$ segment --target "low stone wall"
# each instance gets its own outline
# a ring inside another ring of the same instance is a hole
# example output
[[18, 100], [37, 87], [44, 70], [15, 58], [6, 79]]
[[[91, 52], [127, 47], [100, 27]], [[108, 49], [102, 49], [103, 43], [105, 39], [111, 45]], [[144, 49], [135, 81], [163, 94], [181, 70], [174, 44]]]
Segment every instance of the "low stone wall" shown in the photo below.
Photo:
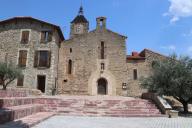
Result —
[[7, 88], [7, 90], [0, 90], [0, 97], [22, 97], [33, 96], [37, 96], [41, 95], [41, 92], [38, 90], [34, 89], [20, 88]]
[[162, 113], [168, 115], [170, 110], [173, 108], [168, 104], [168, 102], [167, 101], [160, 97], [155, 93], [151, 93], [147, 92], [149, 93], [143, 93], [142, 95], [142, 99], [145, 99], [152, 100], [157, 106], [161, 111]]

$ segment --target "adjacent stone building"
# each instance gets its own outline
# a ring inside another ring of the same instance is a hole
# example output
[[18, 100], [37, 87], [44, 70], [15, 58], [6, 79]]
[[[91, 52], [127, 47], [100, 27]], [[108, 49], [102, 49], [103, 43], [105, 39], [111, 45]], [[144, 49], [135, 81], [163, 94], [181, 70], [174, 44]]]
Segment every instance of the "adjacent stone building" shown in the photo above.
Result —
[[60, 27], [40, 20], [29, 17], [16, 17], [14, 18], [8, 19], [0, 22], [0, 56], [1, 60], [8, 63], [12, 63], [13, 65], [17, 65], [22, 68], [23, 78], [17, 79], [11, 85], [19, 87], [36, 88], [48, 94], [50, 94], [52, 87], [53, 89], [57, 80], [58, 70], [58, 57], [60, 43], [64, 40], [63, 34], [62, 33]]
[[21, 67], [24, 75], [23, 79], [18, 79], [11, 84], [20, 87], [36, 88], [49, 95], [55, 88], [58, 94], [77, 95], [111, 95], [132, 96], [136, 97], [140, 96], [142, 92], [146, 91], [141, 88], [140, 83], [140, 78], [150, 76], [152, 64], [155, 59], [161, 59], [166, 57], [145, 48], [141, 53], [133, 52], [131, 56], [126, 54], [126, 41], [127, 37], [114, 32], [107, 28], [107, 17], [98, 17], [96, 20], [96, 29], [89, 31], [89, 22], [83, 14], [83, 8], [81, 7], [78, 14], [71, 23], [70, 32], [70, 39], [64, 40], [63, 34], [58, 26], [42, 21], [29, 17], [17, 17], [0, 22], [0, 59], [5, 62], [12, 63]]

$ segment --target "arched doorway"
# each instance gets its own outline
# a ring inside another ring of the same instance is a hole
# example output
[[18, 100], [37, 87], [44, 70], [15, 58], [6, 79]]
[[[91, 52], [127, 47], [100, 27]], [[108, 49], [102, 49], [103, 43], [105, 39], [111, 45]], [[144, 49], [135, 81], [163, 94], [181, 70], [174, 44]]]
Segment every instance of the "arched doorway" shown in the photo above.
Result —
[[106, 79], [102, 78], [101, 77], [98, 81], [97, 90], [98, 95], [107, 95], [107, 83]]

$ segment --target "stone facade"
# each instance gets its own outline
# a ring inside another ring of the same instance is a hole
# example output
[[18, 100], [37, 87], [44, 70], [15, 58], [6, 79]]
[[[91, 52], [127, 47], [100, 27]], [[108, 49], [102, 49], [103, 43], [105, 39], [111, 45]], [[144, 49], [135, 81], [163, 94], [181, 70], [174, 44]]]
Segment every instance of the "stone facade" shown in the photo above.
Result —
[[[46, 76], [45, 89], [46, 94], [51, 94], [52, 89], [56, 88], [58, 94], [77, 95], [115, 95], [139, 97], [142, 93], [148, 91], [141, 88], [140, 83], [141, 79], [150, 75], [152, 70], [152, 62], [156, 59], [164, 59], [166, 57], [147, 49], [145, 49], [139, 53], [133, 52], [133, 54], [127, 56], [126, 51], [126, 36], [121, 35], [112, 31], [107, 28], [107, 19], [104, 17], [100, 17], [96, 19], [96, 28], [89, 32], [89, 21], [84, 17], [82, 8], [81, 6], [79, 13], [71, 23], [70, 39], [65, 40], [59, 27], [55, 25], [29, 17], [21, 18], [14, 18], [0, 22], [0, 60], [17, 65], [18, 63], [19, 50], [27, 50], [27, 62], [26, 67], [22, 69], [24, 76], [24, 87], [29, 88], [37, 88], [38, 81], [36, 76], [41, 75]], [[46, 50], [51, 51], [51, 64], [49, 68], [34, 68], [35, 54], [36, 50]], [[41, 34], [42, 30], [49, 30], [53, 32], [52, 41], [45, 44], [40, 43]], [[23, 30], [29, 30], [30, 33], [29, 38], [29, 42], [26, 44], [21, 44], [21, 34]], [[16, 86], [17, 80], [12, 83], [12, 86]]]
[[[18, 65], [19, 51], [22, 50], [27, 50], [27, 56], [26, 67], [22, 68], [22, 70], [24, 77], [24, 87], [29, 88], [37, 88], [37, 75], [45, 75], [46, 79], [45, 84], [45, 92], [48, 94], [52, 93], [51, 92], [51, 87], [52, 89], [55, 85], [55, 78], [57, 78], [58, 60], [58, 55], [59, 47], [61, 39], [58, 32], [58, 28], [48, 23], [43, 22], [29, 17], [17, 17], [19, 18], [14, 18], [3, 21], [0, 24], [0, 43], [1, 61], [6, 61], [15, 65]], [[42, 69], [36, 68], [34, 68], [34, 56], [36, 50], [44, 50], [51, 51], [51, 63], [49, 68]], [[53, 32], [52, 41], [41, 45], [40, 40], [41, 34], [40, 34], [42, 30], [48, 30]], [[23, 30], [28, 30], [29, 32], [29, 40], [27, 44], [22, 44], [21, 41], [21, 34]], [[16, 79], [12, 84], [13, 87], [17, 84], [17, 80]]]
[[[82, 94], [97, 95], [97, 82], [99, 78], [103, 78], [107, 80], [107, 91], [109, 95], [123, 95], [122, 90], [122, 83], [127, 83], [126, 60], [126, 52], [125, 41], [126, 37], [117, 34], [110, 31], [105, 28], [97, 29], [83, 35], [79, 35], [75, 37], [65, 41], [61, 44], [60, 55], [62, 57], [59, 61], [59, 84], [61, 93], [74, 94]], [[101, 42], [104, 42], [105, 46], [105, 58], [101, 60], [100, 56]], [[72, 73], [68, 75], [68, 61], [72, 59]], [[101, 70], [101, 63], [105, 64], [104, 65], [105, 69]], [[72, 52], [69, 50], [72, 49]]]
[[[61, 44], [60, 53], [59, 65], [58, 91], [60, 94], [79, 95], [99, 95], [99, 79], [105, 79], [106, 81], [105, 85], [106, 89], [106, 95], [113, 95], [132, 96], [137, 97], [147, 90], [142, 89], [140, 85], [140, 80], [144, 77], [148, 77], [151, 73], [151, 64], [153, 60], [158, 58], [161, 59], [162, 55], [156, 53], [146, 49], [136, 55], [126, 56], [126, 37], [112, 31], [107, 28], [107, 19], [104, 17], [100, 17], [96, 19], [96, 29], [89, 31], [89, 23], [81, 11], [76, 18], [71, 22], [71, 28], [70, 39], [66, 40]], [[102, 41], [104, 44], [104, 58], [101, 58], [101, 54], [102, 50], [101, 45]], [[133, 70], [137, 70], [136, 71], [137, 78], [135, 80]], [[70, 67], [73, 72], [68, 73]], [[71, 66], [69, 67], [69, 62], [71, 60]], [[102, 65], [104, 68], [103, 70]]]
[[[137, 54], [135, 56], [134, 53], [130, 56], [127, 57], [127, 62], [128, 82], [127, 87], [128, 85], [128, 90], [127, 94], [128, 96], [132, 96], [136, 97], [141, 96], [141, 94], [147, 91], [140, 86], [142, 79], [147, 77], [151, 75], [152, 75], [152, 63], [156, 60], [162, 60], [167, 58], [167, 57], [160, 54], [152, 51], [148, 49], [145, 49], [139, 53], [135, 53]], [[138, 71], [137, 72], [137, 78], [135, 81], [134, 76], [134, 70]]]

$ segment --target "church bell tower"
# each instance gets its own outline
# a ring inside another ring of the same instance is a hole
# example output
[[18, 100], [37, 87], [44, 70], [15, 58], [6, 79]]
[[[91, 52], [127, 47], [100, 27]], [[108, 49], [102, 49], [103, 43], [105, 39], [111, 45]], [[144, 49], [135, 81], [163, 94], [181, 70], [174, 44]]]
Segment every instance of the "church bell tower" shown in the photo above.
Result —
[[81, 6], [79, 10], [78, 14], [71, 23], [70, 30], [70, 38], [74, 37], [74, 36], [83, 34], [88, 33], [89, 27], [89, 23], [85, 17], [84, 16], [83, 7]]

